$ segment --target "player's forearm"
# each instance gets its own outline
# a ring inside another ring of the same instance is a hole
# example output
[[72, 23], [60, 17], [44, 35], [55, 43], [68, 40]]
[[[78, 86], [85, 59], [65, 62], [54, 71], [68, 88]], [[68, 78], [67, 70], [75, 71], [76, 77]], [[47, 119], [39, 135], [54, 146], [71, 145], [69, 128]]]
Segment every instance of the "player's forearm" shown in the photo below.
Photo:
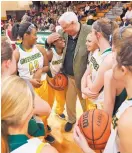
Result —
[[97, 98], [99, 93], [94, 92], [90, 91], [91, 90], [87, 87], [82, 89], [82, 93], [86, 95], [88, 98], [95, 99]]
[[46, 73], [47, 72], [49, 71], [49, 66], [45, 66], [42, 68], [42, 72]]
[[88, 71], [86, 70], [82, 78], [81, 83], [81, 87], [82, 89], [87, 87], [87, 79]]

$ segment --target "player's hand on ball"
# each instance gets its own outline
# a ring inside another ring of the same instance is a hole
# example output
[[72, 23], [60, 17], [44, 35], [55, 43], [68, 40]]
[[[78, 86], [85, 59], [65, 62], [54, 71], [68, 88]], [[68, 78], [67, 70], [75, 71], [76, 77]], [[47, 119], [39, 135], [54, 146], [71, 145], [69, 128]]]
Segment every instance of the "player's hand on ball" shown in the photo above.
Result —
[[47, 41], [47, 42], [49, 45], [53, 43], [55, 41], [59, 39], [60, 35], [57, 33], [52, 33], [52, 34], [48, 36]]
[[78, 122], [77, 122], [74, 128], [73, 133], [73, 137], [78, 146], [82, 149], [84, 153], [95, 153], [89, 146], [85, 138], [81, 132], [78, 126]]
[[30, 82], [32, 83], [33, 87], [38, 88], [42, 85], [41, 81], [38, 79], [31, 79]]

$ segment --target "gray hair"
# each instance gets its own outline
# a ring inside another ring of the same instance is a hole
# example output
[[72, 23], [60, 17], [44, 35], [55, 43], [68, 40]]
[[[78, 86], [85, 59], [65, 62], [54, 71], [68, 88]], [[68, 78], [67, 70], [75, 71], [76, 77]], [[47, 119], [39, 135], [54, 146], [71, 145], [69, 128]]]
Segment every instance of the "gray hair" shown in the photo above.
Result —
[[59, 24], [63, 21], [67, 23], [68, 24], [70, 24], [72, 22], [77, 23], [78, 21], [78, 19], [75, 13], [73, 12], [64, 12], [66, 13], [62, 14], [58, 21], [59, 23]]

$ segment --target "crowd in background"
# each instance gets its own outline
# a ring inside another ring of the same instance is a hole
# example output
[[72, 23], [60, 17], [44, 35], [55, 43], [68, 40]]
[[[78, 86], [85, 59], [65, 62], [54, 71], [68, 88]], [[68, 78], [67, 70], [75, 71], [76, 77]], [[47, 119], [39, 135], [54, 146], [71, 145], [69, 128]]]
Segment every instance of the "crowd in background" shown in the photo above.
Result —
[[[78, 17], [79, 22], [80, 20], [81, 22], [82, 18], [87, 17], [86, 24], [91, 25], [92, 25], [95, 20], [94, 17], [98, 13], [95, 11], [100, 10], [105, 10], [109, 8], [110, 6], [112, 7], [118, 2], [111, 2], [107, 1], [99, 2], [101, 1], [89, 2], [77, 2], [73, 1], [59, 2], [52, 1], [47, 4], [46, 4], [42, 2], [39, 4], [41, 4], [39, 8], [35, 5], [30, 5], [30, 10], [26, 11], [26, 12], [23, 17], [22, 17], [20, 22], [23, 22], [28, 21], [33, 23], [37, 27], [38, 31], [43, 31], [48, 30], [52, 32], [55, 32], [55, 27], [59, 25], [58, 22], [59, 17], [65, 12], [68, 11], [73, 11]], [[132, 25], [132, 6], [128, 7], [125, 5], [124, 4], [122, 13], [119, 18], [120, 21], [117, 23], [121, 26], [125, 26]], [[10, 20], [6, 21], [1, 21], [1, 28], [3, 32], [8, 26], [9, 30], [10, 28], [14, 23], [18, 22], [15, 17], [12, 17]], [[86, 4], [82, 7], [78, 8], [77, 5], [80, 4]]]
[[[61, 15], [65, 12], [67, 11], [71, 11], [75, 12], [78, 17], [79, 21], [85, 16], [93, 15], [94, 17], [96, 14], [96, 10], [97, 8], [101, 10], [106, 9], [110, 6], [113, 5], [112, 2], [76, 2], [75, 1], [61, 2], [62, 1], [58, 2], [53, 1], [46, 4], [45, 5], [42, 1], [41, 4], [41, 6], [39, 8], [35, 5], [31, 5], [29, 11], [26, 11], [25, 15], [21, 18], [22, 22], [26, 20], [32, 22], [32, 23], [37, 25], [39, 31], [43, 31], [49, 29], [52, 31], [54, 31], [54, 27], [58, 25], [58, 20]], [[87, 4], [83, 7], [78, 9], [76, 6], [79, 4], [83, 4], [83, 3]], [[12, 17], [12, 23], [17, 22], [15, 18], [16, 17]], [[2, 28], [4, 28], [4, 25], [8, 22], [4, 21], [0, 24], [2, 24]]]

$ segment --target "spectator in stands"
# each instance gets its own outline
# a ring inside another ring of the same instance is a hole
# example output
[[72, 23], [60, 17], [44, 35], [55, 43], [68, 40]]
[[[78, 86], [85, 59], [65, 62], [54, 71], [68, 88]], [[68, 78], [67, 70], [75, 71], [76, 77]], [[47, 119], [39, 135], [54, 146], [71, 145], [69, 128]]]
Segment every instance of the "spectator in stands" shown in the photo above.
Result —
[[42, 20], [40, 16], [38, 16], [37, 19], [38, 23], [41, 24], [41, 20]]
[[78, 18], [78, 20], [81, 21], [82, 17], [83, 19], [84, 13], [82, 9], [78, 12], [78, 16], [77, 14]]
[[125, 15], [125, 18], [129, 20], [132, 19], [132, 8], [131, 5]]
[[43, 20], [40, 26], [40, 30], [43, 31], [45, 30], [45, 24]]
[[121, 21], [122, 19], [125, 15], [128, 9], [126, 6], [127, 5], [124, 5], [122, 10], [123, 10], [122, 14], [120, 15]]
[[52, 20], [51, 16], [48, 17], [48, 22], [51, 24], [53, 22], [53, 18]]
[[56, 30], [55, 29], [55, 25], [54, 24], [50, 24], [49, 29], [51, 32], [55, 32]]
[[107, 2], [103, 2], [102, 1], [101, 6], [102, 11], [103, 9], [107, 9], [108, 7], [108, 6]]
[[132, 26], [132, 19], [131, 19], [128, 26]]
[[94, 14], [95, 16], [96, 12], [96, 5], [94, 5], [93, 1], [90, 5], [90, 9], [89, 12], [90, 14]]
[[126, 17], [123, 17], [122, 20], [123, 20], [120, 25], [120, 27], [124, 27], [129, 25], [129, 20], [126, 19]]
[[87, 5], [86, 3], [85, 10], [84, 14], [87, 15], [89, 11], [90, 7], [88, 3]]
[[27, 11], [22, 18], [21, 21], [21, 22], [25, 22], [28, 21], [28, 23], [30, 19], [30, 15], [29, 17]]
[[12, 29], [13, 23], [12, 19], [9, 19], [6, 31], [6, 36], [8, 40], [8, 41], [11, 45], [14, 50], [16, 48], [15, 41], [12, 37]]

